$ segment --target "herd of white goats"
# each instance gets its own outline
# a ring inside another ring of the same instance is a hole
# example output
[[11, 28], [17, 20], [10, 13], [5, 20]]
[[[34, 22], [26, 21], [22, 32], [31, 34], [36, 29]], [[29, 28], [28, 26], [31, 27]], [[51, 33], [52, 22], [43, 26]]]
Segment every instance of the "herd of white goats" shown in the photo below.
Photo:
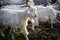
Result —
[[[2, 6], [0, 10], [0, 25], [4, 25], [6, 28], [10, 27], [11, 28], [10, 32], [12, 33], [12, 39], [14, 40], [14, 36], [13, 32], [15, 32], [18, 28], [22, 28], [20, 29], [22, 30], [24, 35], [26, 38], [26, 40], [29, 40], [28, 36], [29, 32], [27, 30], [28, 20], [32, 22], [32, 30], [34, 30], [34, 26], [37, 25], [38, 25], [39, 21], [38, 23], [38, 20], [43, 21], [49, 21], [50, 18], [51, 24], [52, 29], [53, 27], [52, 23], [53, 25], [54, 21], [55, 23], [57, 19], [55, 18], [58, 16], [56, 16], [59, 12], [60, 14], [60, 11], [58, 11], [53, 8], [54, 6], [51, 5], [47, 6], [46, 7], [41, 5], [37, 6], [33, 6], [29, 8], [30, 7], [23, 7], [19, 5], [8, 5], [6, 6]], [[2, 26], [0, 26], [0, 33], [4, 38], [4, 36], [3, 32], [2, 27], [5, 28]]]

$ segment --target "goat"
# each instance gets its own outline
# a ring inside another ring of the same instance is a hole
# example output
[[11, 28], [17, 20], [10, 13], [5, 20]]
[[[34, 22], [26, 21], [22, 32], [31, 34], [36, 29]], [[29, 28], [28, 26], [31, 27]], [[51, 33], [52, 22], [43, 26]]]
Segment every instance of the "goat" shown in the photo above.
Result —
[[[40, 21], [44, 21], [42, 22], [49, 21], [50, 19], [51, 23], [51, 28], [53, 28], [53, 22], [54, 24], [57, 20], [56, 19], [58, 11], [56, 10], [51, 6], [46, 6], [46, 7], [41, 5], [37, 6], [39, 5], [36, 6], [32, 6], [38, 9], [34, 11], [36, 11], [36, 16], [38, 17], [35, 18], [35, 22], [33, 26], [40, 24], [37, 22]], [[34, 30], [34, 26], [32, 29]]]
[[21, 5], [26, 3], [26, 0], [16, 0], [18, 1], [14, 0], [0, 0], [0, 4], [3, 5]]
[[[1, 21], [0, 22], [2, 22], [2, 25], [6, 26], [6, 28], [9, 27], [11, 28], [12, 38], [14, 40], [14, 38], [13, 31], [14, 33], [17, 28], [21, 28], [23, 32], [24, 36], [25, 34], [26, 40], [29, 40], [27, 36], [29, 34], [26, 28], [28, 24], [29, 23], [27, 23], [29, 19], [32, 23], [34, 23], [34, 19], [36, 15], [35, 16], [36, 12], [35, 14], [34, 10], [30, 10], [30, 8], [26, 7], [21, 8], [15, 7], [13, 7], [9, 5], [7, 6], [5, 6], [0, 9], [0, 19]], [[0, 29], [2, 32], [3, 32], [1, 28]], [[16, 9], [15, 10], [15, 8], [16, 8]], [[3, 28], [4, 28], [4, 27], [3, 26]], [[1, 33], [0, 32], [0, 34], [1, 34]]]

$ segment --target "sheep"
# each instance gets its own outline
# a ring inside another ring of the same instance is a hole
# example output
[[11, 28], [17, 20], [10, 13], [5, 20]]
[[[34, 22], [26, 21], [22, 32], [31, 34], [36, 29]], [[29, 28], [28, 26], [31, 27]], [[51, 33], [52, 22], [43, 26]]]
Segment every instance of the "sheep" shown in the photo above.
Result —
[[[13, 5], [13, 7], [9, 5], [6, 6], [2, 7], [0, 10], [0, 20], [2, 21], [0, 21], [2, 24], [3, 25], [7, 27], [5, 28], [10, 27], [11, 28], [12, 38], [14, 40], [14, 36], [13, 33], [19, 28], [21, 28], [25, 37], [26, 37], [26, 40], [29, 40], [27, 36], [28, 36], [29, 33], [28, 32], [26, 28], [28, 24], [29, 23], [27, 23], [29, 19], [32, 23], [34, 23], [34, 19], [36, 15], [34, 14], [36, 14], [33, 9], [32, 11], [31, 8], [25, 7], [21, 8], [15, 7]], [[0, 29], [2, 32], [3, 32], [1, 28]], [[4, 28], [4, 27], [3, 26], [3, 28]], [[1, 34], [1, 33], [0, 32], [0, 34]]]

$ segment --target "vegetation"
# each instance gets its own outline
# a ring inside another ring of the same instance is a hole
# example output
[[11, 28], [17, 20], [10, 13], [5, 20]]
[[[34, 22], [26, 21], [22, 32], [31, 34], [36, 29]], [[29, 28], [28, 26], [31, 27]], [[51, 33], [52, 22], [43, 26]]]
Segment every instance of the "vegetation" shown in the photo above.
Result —
[[[60, 30], [59, 27], [60, 29], [59, 25], [60, 27], [59, 23], [56, 23], [52, 26], [54, 26], [53, 30], [50, 25], [51, 25], [50, 22], [41, 22], [40, 21], [39, 26], [35, 26], [35, 31], [32, 31], [31, 26], [28, 26], [28, 30], [30, 34], [28, 36], [30, 40], [58, 40], [59, 39], [60, 40], [59, 38], [60, 34], [59, 35], [60, 31], [59, 33]], [[25, 38], [23, 34], [22, 33], [21, 29], [19, 29], [14, 33], [15, 35], [15, 40], [25, 40]], [[6, 28], [4, 32], [5, 36], [5, 37], [0, 36], [0, 40], [11, 40], [11, 33], [8, 31], [10, 31], [9, 28], [7, 30]]]

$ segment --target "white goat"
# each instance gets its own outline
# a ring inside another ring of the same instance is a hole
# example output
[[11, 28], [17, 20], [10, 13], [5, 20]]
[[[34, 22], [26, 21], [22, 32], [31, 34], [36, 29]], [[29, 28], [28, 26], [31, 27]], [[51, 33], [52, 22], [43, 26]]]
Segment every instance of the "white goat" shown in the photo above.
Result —
[[[1, 21], [0, 22], [2, 22], [2, 26], [3, 25], [7, 27], [10, 27], [11, 28], [11, 32], [13, 35], [13, 31], [14, 33], [17, 28], [21, 28], [23, 32], [24, 36], [25, 34], [26, 40], [29, 40], [27, 36], [29, 34], [26, 28], [28, 24], [29, 23], [27, 23], [29, 19], [33, 24], [34, 22], [34, 20], [32, 19], [34, 19], [36, 15], [35, 16], [36, 12], [35, 14], [34, 10], [31, 10], [27, 7], [19, 8], [18, 10], [18, 7], [6, 6], [4, 6], [4, 7], [0, 9], [0, 19]], [[12, 39], [14, 40], [14, 36], [12, 36]], [[1, 29], [1, 31], [2, 31], [2, 30]]]
[[16, 0], [18, 1], [14, 0], [0, 0], [0, 4], [3, 5], [21, 5], [26, 3], [26, 0]]
[[[36, 11], [36, 15], [37, 17], [35, 19], [35, 24], [33, 26], [37, 24], [38, 26], [39, 22], [37, 21], [44, 21], [42, 22], [49, 21], [50, 19], [51, 23], [51, 28], [53, 28], [53, 23], [57, 22], [56, 21], [56, 16], [58, 12], [59, 11], [57, 11], [51, 6], [47, 6], [47, 7], [39, 5], [40, 6], [32, 6], [38, 9], [34, 11]], [[32, 29], [34, 30], [34, 26]]]

